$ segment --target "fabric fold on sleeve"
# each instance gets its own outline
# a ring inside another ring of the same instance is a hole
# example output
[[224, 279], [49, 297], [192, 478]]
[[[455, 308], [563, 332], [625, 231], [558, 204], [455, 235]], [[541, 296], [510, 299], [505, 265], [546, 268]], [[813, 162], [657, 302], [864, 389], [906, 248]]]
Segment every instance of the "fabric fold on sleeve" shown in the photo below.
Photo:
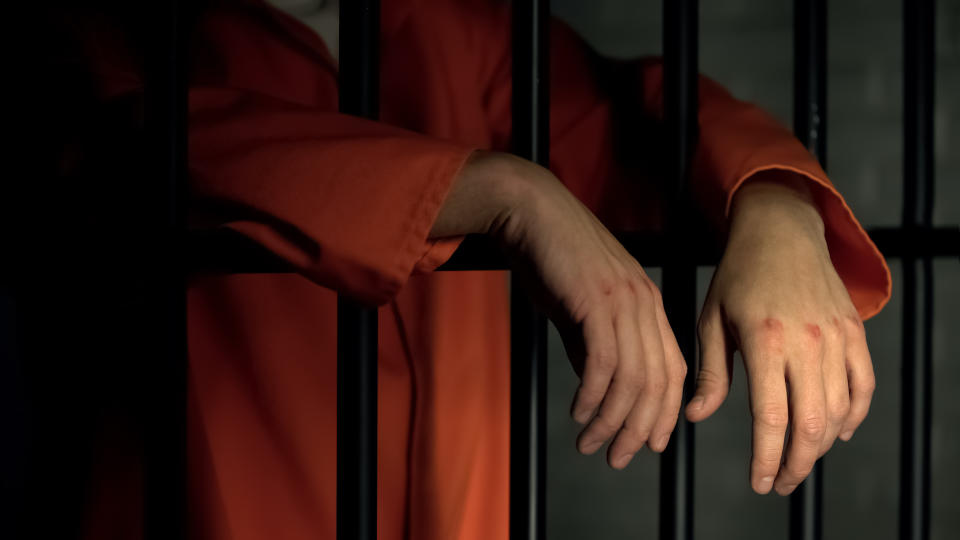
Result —
[[222, 88], [194, 88], [190, 96], [190, 172], [192, 189], [201, 225], [229, 227], [266, 247], [312, 281], [370, 304], [381, 304], [391, 299], [414, 271], [429, 271], [445, 261], [458, 246], [460, 238], [433, 240], [427, 238], [453, 181], [474, 148], [420, 135], [363, 119], [292, 104], [249, 92]]

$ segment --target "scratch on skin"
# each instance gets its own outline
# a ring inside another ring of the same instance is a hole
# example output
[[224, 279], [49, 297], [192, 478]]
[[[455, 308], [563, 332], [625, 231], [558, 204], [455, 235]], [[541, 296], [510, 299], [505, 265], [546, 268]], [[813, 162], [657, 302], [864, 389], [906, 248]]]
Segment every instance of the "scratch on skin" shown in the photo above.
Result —
[[820, 325], [812, 324], [807, 323], [805, 326], [807, 332], [810, 336], [816, 340], [821, 337], [821, 330], [819, 326]]

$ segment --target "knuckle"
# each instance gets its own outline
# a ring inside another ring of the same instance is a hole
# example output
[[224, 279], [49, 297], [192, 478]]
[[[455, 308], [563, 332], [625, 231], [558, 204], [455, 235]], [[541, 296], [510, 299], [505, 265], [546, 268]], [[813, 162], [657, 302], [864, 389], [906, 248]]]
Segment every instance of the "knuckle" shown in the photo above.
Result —
[[644, 278], [644, 281], [648, 289], [651, 298], [659, 303], [662, 299], [662, 295], [660, 290], [653, 281], [648, 278]]
[[617, 355], [611, 350], [600, 350], [587, 357], [587, 366], [596, 368], [605, 371], [611, 371], [616, 368], [618, 362]]
[[643, 386], [643, 390], [655, 396], [661, 396], [666, 393], [667, 386], [667, 382], [665, 377], [657, 375], [658, 376], [652, 376], [648, 378]]
[[622, 277], [615, 282], [613, 289], [618, 297], [623, 298], [632, 298], [636, 290], [633, 278], [627, 277]]
[[602, 401], [604, 395], [604, 391], [596, 386], [597, 385], [589, 386], [583, 385], [578, 391], [577, 396], [577, 400], [579, 403], [580, 407], [588, 407], [592, 408]]
[[701, 367], [697, 374], [697, 384], [705, 384], [713, 386], [718, 386], [722, 379], [720, 375], [713, 370], [705, 367]]
[[865, 336], [865, 330], [862, 322], [859, 316], [851, 315], [844, 318], [844, 323], [843, 325], [844, 331], [848, 336], [855, 337], [861, 337]]
[[828, 414], [833, 421], [841, 420], [847, 417], [850, 411], [850, 403], [848, 399], [843, 399], [830, 403], [828, 406]]
[[631, 285], [640, 300], [644, 301], [657, 300], [660, 294], [659, 290], [653, 282], [647, 276], [638, 276], [632, 279]]
[[601, 277], [595, 282], [596, 288], [596, 292], [599, 294], [600, 298], [608, 298], [612, 296], [616, 293], [616, 281], [607, 277]]
[[811, 414], [804, 417], [797, 425], [797, 430], [801, 436], [809, 440], [818, 440], [822, 439], [826, 431], [826, 421], [823, 415], [817, 414]]
[[634, 422], [626, 422], [622, 427], [618, 435], [618, 439], [622, 438], [625, 443], [633, 447], [639, 448], [647, 439], [649, 435], [649, 429], [645, 431], [638, 425]]
[[688, 368], [685, 362], [679, 360], [676, 367], [672, 369], [671, 378], [673, 383], [682, 383], [685, 379], [688, 372]]
[[758, 410], [755, 414], [755, 420], [764, 427], [773, 428], [780, 430], [785, 429], [789, 421], [788, 412], [784, 407], [766, 407]]
[[857, 386], [856, 390], [861, 394], [868, 396], [872, 395], [876, 389], [876, 380], [875, 375], [871, 374], [868, 376], [863, 378], [863, 379]]
[[814, 462], [809, 460], [793, 460], [793, 463], [788, 464], [786, 468], [789, 473], [798, 479], [801, 480], [809, 475], [813, 468]]
[[822, 324], [821, 326], [825, 331], [828, 335], [835, 336], [839, 336], [843, 334], [844, 330], [842, 326], [837, 322], [835, 318], [831, 318], [829, 322]]
[[619, 430], [623, 424], [612, 418], [607, 412], [601, 411], [594, 419], [595, 430], [605, 437], [609, 437], [609, 435]]
[[762, 455], [756, 455], [753, 459], [755, 467], [761, 471], [776, 471], [780, 465], [780, 457], [779, 453], [771, 452], [767, 452]]
[[644, 391], [646, 383], [646, 379], [641, 373], [637, 373], [632, 375], [627, 378], [627, 386], [632, 394], [635, 395], [640, 393]]

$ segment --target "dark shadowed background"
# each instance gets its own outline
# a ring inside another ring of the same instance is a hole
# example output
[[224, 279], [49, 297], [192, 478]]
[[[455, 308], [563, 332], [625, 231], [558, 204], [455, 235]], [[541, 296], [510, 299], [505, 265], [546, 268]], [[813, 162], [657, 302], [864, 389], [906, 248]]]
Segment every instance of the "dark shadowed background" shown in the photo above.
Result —
[[[828, 2], [828, 174], [865, 226], [897, 225], [901, 218], [902, 170], [902, 2], [898, 0], [848, 0]], [[556, 333], [551, 332], [549, 381], [548, 536], [551, 540], [657, 538], [659, 457], [644, 450], [623, 473], [606, 467], [602, 451], [591, 457], [580, 456], [573, 446], [578, 427], [566, 414], [577, 383]], [[891, 261], [894, 297], [883, 312], [865, 324], [878, 381], [870, 416], [849, 443], [839, 442], [824, 459], [824, 538], [889, 539], [897, 538], [900, 407], [900, 289], [902, 278], [898, 261]], [[738, 97], [761, 105], [790, 127], [792, 119], [792, 2], [788, 0], [700, 1], [700, 70], [729, 88]], [[750, 428], [743, 370], [738, 358], [731, 395], [717, 413], [696, 429], [695, 534], [702, 539], [787, 539], [788, 500], [777, 496], [757, 496], [750, 489], [747, 480]], [[960, 381], [960, 262], [941, 258], [935, 263], [933, 428], [932, 433], [932, 539], [954, 539], [960, 529], [960, 402], [955, 391]], [[935, 127], [936, 186], [935, 225], [960, 224], [960, 1], [942, 0], [937, 3], [937, 53]], [[553, 9], [604, 54], [621, 57], [661, 54], [661, 0], [552, 0]], [[699, 297], [702, 302], [713, 268], [700, 269]]]

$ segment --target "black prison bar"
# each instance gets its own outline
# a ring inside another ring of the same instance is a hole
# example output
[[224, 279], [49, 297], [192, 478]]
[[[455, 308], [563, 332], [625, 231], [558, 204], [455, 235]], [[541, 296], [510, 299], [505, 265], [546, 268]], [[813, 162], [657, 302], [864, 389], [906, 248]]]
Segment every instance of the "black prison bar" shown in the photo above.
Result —
[[[214, 231], [191, 231], [187, 241], [188, 258], [193, 273], [292, 273], [292, 269], [272, 254], [246, 237], [226, 229]], [[913, 231], [894, 227], [875, 227], [867, 230], [871, 239], [886, 258], [900, 258], [908, 256], [960, 257], [960, 229], [955, 226], [943, 226]], [[477, 235], [468, 235], [459, 248], [437, 271], [466, 271], [509, 270], [507, 260], [497, 246], [487, 238]], [[662, 267], [672, 245], [664, 235], [654, 232], [615, 233], [615, 237], [640, 264], [646, 267]], [[721, 249], [705, 231], [692, 240], [693, 260], [697, 266], [715, 266], [720, 259]]]
[[150, 343], [146, 348], [142, 378], [145, 421], [144, 442], [144, 498], [143, 533], [146, 540], [161, 540], [187, 537], [186, 471], [187, 365], [186, 274], [182, 256], [187, 190], [187, 90], [185, 53], [188, 19], [183, 12], [186, 7], [180, 0], [147, 3], [141, 16], [149, 37], [144, 54], [144, 117], [148, 206], [143, 210], [147, 218], [143, 242], [151, 250], [144, 276], [147, 284], [145, 309], [139, 314]]
[[[822, 167], [826, 170], [826, 76], [827, 52], [826, 0], [794, 0], [794, 131], [796, 136], [819, 161]], [[822, 506], [823, 460], [818, 459], [809, 475], [790, 496], [790, 540], [819, 540], [822, 536]]]
[[[900, 503], [899, 529], [901, 540], [927, 540], [929, 536], [930, 506], [930, 451], [932, 392], [933, 271], [931, 256], [924, 254], [911, 254], [903, 259], [902, 370], [901, 426]], [[903, 93], [904, 181], [902, 227], [910, 231], [927, 231], [931, 229], [934, 197], [934, 100], [935, 40], [934, 0], [903, 0]]]
[[[337, 305], [337, 498], [336, 526], [338, 540], [377, 540], [377, 488], [378, 310], [340, 294]], [[339, 106], [340, 112], [376, 120], [379, 115], [380, 0], [351, 0], [340, 4], [340, 34]]]
[[[665, 141], [666, 151], [665, 175], [668, 182], [666, 236], [668, 249], [664, 252], [662, 292], [665, 311], [691, 374], [695, 373], [696, 283], [696, 264], [688, 249], [678, 248], [693, 244], [694, 235], [691, 224], [688, 178], [698, 135], [698, 0], [663, 0], [663, 80]], [[693, 540], [693, 501], [694, 427], [681, 412], [670, 443], [661, 457], [659, 531], [660, 540]], [[689, 401], [696, 377], [688, 376], [684, 382], [682, 405]]]
[[[511, 539], [546, 540], [546, 416], [547, 322], [545, 316], [535, 309], [522, 283], [514, 272], [511, 276], [510, 299], [510, 333], [511, 347], [509, 503], [509, 534]], [[512, 149], [515, 154], [549, 168], [549, 0], [513, 0], [512, 5]]]

